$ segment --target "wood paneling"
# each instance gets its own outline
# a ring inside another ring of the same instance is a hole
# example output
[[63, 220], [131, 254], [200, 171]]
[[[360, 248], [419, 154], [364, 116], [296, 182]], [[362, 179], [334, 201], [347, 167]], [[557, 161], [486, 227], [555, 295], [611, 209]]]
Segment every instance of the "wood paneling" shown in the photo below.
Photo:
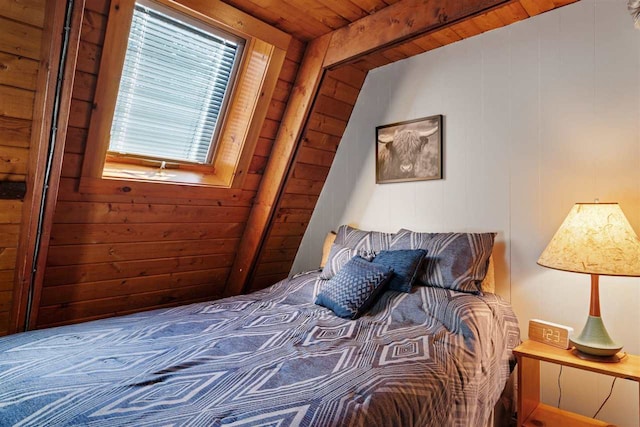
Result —
[[305, 123], [317, 89], [320, 84], [324, 74], [322, 67], [329, 41], [328, 36], [316, 40], [309, 45], [305, 53], [293, 90], [291, 98], [288, 104], [267, 166], [264, 175], [263, 182], [258, 191], [255, 202], [251, 211], [236, 259], [230, 273], [230, 277], [226, 285], [225, 294], [230, 295], [240, 293], [245, 287], [248, 278], [255, 263], [269, 223], [275, 211], [275, 207], [282, 190], [286, 174], [291, 164], [296, 147]]
[[321, 193], [324, 183], [321, 181], [307, 179], [291, 178], [288, 189], [291, 194], [312, 195], [318, 195]]
[[[325, 166], [310, 164], [299, 162], [294, 167], [292, 173], [292, 178], [311, 180], [323, 182], [326, 178], [329, 172], [330, 168]], [[300, 202], [301, 204], [303, 200], [301, 196]]]
[[[367, 74], [353, 66], [345, 66], [338, 69], [327, 72], [318, 91], [319, 95], [313, 104], [309, 118], [294, 159], [285, 181], [282, 194], [279, 199], [254, 271], [250, 278], [249, 290], [259, 289], [287, 276], [294, 258], [297, 248], [303, 237], [334, 158], [340, 139], [348, 121], [360, 90]], [[340, 87], [349, 88], [350, 97], [346, 97], [336, 88]]]
[[31, 120], [33, 112], [34, 93], [33, 91], [2, 85], [0, 88], [0, 98], [2, 101], [0, 104], [0, 116], [22, 119]]
[[41, 304], [47, 306], [70, 303], [80, 300], [84, 301], [97, 299], [119, 297], [156, 291], [219, 282], [225, 280], [229, 268], [220, 269], [199, 270], [182, 272], [172, 272], [167, 274], [91, 282], [85, 282], [81, 284], [58, 285], [45, 287], [43, 290]]
[[[40, 65], [42, 28], [44, 23], [45, 0], [0, 0], [0, 181], [26, 182], [29, 170], [30, 150], [38, 72]], [[10, 313], [14, 299], [14, 283], [19, 239], [22, 226], [24, 204], [23, 200], [0, 200], [0, 335], [6, 334], [9, 329]]]
[[86, 42], [103, 46], [107, 20], [107, 16], [99, 12], [95, 12], [85, 7], [85, 11], [81, 35], [81, 39]]
[[5, 335], [8, 333], [9, 313], [10, 312], [0, 312], [0, 336]]
[[11, 146], [12, 147], [29, 147], [31, 135], [31, 121], [29, 120], [16, 119], [11, 117], [0, 116], [0, 140], [3, 147]]
[[77, 60], [78, 49], [84, 9], [84, 0], [72, 2], [46, 2], [45, 25], [43, 33], [42, 62], [49, 65], [41, 69], [38, 76], [34, 115], [32, 146], [28, 184], [33, 190], [26, 193], [23, 225], [24, 229], [18, 249], [18, 266], [16, 274], [16, 288], [10, 328], [15, 331], [33, 327], [37, 310], [39, 306], [46, 259], [48, 253], [51, 227], [57, 198], [64, 151], [64, 141], [71, 108], [73, 83]]
[[[83, 71], [97, 76], [102, 53], [102, 47], [82, 40], [80, 42], [77, 69], [79, 71]], [[95, 90], [95, 87], [91, 89]]]
[[276, 31], [276, 26], [265, 24], [265, 20], [257, 19], [251, 14], [242, 13], [241, 9], [230, 7], [219, 0], [178, 0], [179, 3], [205, 16], [210, 16], [215, 17], [216, 22], [224, 22], [226, 26], [230, 27], [230, 31], [240, 32], [242, 34], [251, 34], [255, 37], [280, 49], [286, 50], [291, 39], [290, 32], [284, 31]]
[[64, 284], [77, 284], [87, 282], [95, 282], [113, 279], [141, 277], [180, 272], [230, 267], [234, 257], [234, 253], [223, 254], [162, 258], [108, 262], [102, 263], [66, 265], [59, 267], [48, 267], [46, 271], [46, 281], [49, 286]]
[[37, 27], [42, 28], [44, 23], [45, 0], [0, 0], [0, 15], [18, 22], [28, 24]]
[[[16, 21], [12, 19], [8, 19], [0, 15], [0, 27], [2, 30], [0, 33], [0, 51], [6, 53], [21, 57], [27, 57], [38, 61], [40, 57], [40, 48], [41, 44], [42, 30], [31, 25]], [[4, 13], [4, 9], [0, 9], [0, 13]]]
[[260, 1], [244, 0], [225, 0], [225, 2], [274, 26], [300, 39], [307, 41], [311, 40], [321, 35], [332, 31], [332, 28], [317, 19], [311, 15], [306, 15], [305, 19], [300, 19], [306, 12], [302, 9], [296, 6], [297, 2], [293, 1], [273, 0]]
[[77, 323], [79, 319], [89, 320], [147, 310], [151, 307], [157, 308], [177, 305], [218, 298], [220, 296], [216, 293], [217, 285], [210, 283], [206, 283], [193, 286], [188, 286], [137, 294], [132, 294], [79, 302], [59, 304], [50, 306], [42, 306], [39, 312], [39, 325], [59, 325], [73, 323]]
[[86, 0], [85, 7], [88, 10], [96, 12], [107, 16], [110, 4], [110, 0]]
[[[175, 204], [176, 200], [169, 200], [165, 197], [160, 197], [153, 194], [131, 194], [134, 192], [122, 193], [92, 194], [78, 192], [79, 178], [61, 178], [60, 185], [61, 193], [58, 200], [80, 202], [88, 202], [93, 203], [97, 202], [112, 203], [164, 205], [167, 204]], [[248, 190], [244, 190], [239, 192], [237, 197], [213, 197], [205, 199], [199, 198], [180, 198], [181, 206], [207, 206], [230, 207], [249, 207], [254, 194]]]
[[14, 280], [15, 274], [14, 270], [2, 270], [0, 273], [0, 291], [9, 291], [13, 292], [13, 288], [14, 286], [13, 282]]
[[262, 260], [264, 262], [285, 261], [290, 262], [290, 260], [294, 258], [297, 252], [297, 248], [280, 248], [276, 249], [272, 249], [263, 255]]
[[243, 227], [243, 223], [224, 223], [220, 222], [206, 223], [183, 223], [179, 224], [173, 223], [160, 223], [150, 224], [146, 223], [108, 224], [97, 223], [79, 224], [58, 224], [51, 236], [51, 245], [88, 244], [137, 242], [144, 242], [206, 239], [235, 238], [240, 237]]
[[469, 18], [492, 8], [514, 1], [515, 0], [477, 0], [461, 2], [453, 2], [446, 0], [404, 0], [358, 21], [356, 24], [347, 26], [332, 33], [331, 48], [325, 60], [325, 67], [331, 67], [352, 60], [359, 56], [411, 39], [453, 22]]
[[0, 291], [0, 312], [6, 312], [10, 310], [13, 297], [13, 292], [12, 290], [10, 291]]
[[[25, 177], [27, 172], [28, 167], [29, 151], [27, 148], [17, 147], [3, 147], [0, 153], [0, 180], [13, 180], [26, 181]], [[18, 175], [18, 177], [11, 177], [11, 175]]]
[[20, 224], [0, 224], [0, 247], [17, 247], [19, 232]]
[[115, 202], [110, 203], [96, 202], [74, 202], [60, 201], [57, 207], [54, 220], [56, 224], [79, 223], [170, 223], [178, 224], [185, 223], [228, 223], [245, 222], [250, 209], [243, 207], [199, 206], [193, 207], [188, 205], [168, 204], [119, 203]]
[[469, 19], [454, 23], [449, 27], [439, 29], [403, 43], [397, 44], [386, 48], [381, 51], [376, 51], [356, 60], [354, 64], [363, 71], [367, 71], [412, 55], [421, 53], [489, 31], [571, 3], [578, 0], [559, 0], [555, 1], [547, 0], [539, 2], [535, 0], [521, 0], [508, 2], [487, 12], [476, 15]]
[[9, 86], [34, 91], [36, 86], [36, 80], [38, 69], [38, 62], [34, 60], [6, 53], [0, 52], [0, 85]]
[[[262, 178], [262, 170], [252, 172], [245, 180], [244, 188], [233, 192], [213, 192], [211, 198], [167, 198], [166, 193], [79, 193], [78, 183], [87, 142], [87, 130], [90, 122], [109, 6], [107, 0], [90, 0], [86, 3], [71, 105], [70, 126], [67, 131], [62, 173], [48, 254], [40, 307], [37, 317], [37, 327], [69, 323], [160, 307], [216, 298], [221, 294], [245, 227], [253, 198]], [[269, 156], [305, 47], [304, 43], [293, 39], [286, 54], [285, 65], [280, 73], [273, 99], [269, 106], [254, 158], [258, 164]]]
[[[87, 72], [78, 72], [75, 74], [74, 87], [74, 95], [78, 100], [90, 102], [93, 101], [95, 93], [95, 88], [97, 79], [97, 75]], [[84, 129], [81, 126], [80, 129]]]
[[19, 225], [13, 225], [9, 226], [2, 224], [0, 227], [0, 234], [1, 238], [0, 247], [0, 335], [6, 334], [8, 327], [9, 314], [13, 300], [14, 282], [15, 273], [13, 269], [16, 261], [16, 251], [15, 247], [17, 244]]
[[0, 200], [0, 224], [20, 224], [22, 215], [22, 208], [23, 202], [18, 200]]
[[47, 266], [66, 266], [80, 264], [89, 264], [120, 261], [138, 260], [216, 254], [227, 254], [232, 253], [236, 250], [239, 239], [225, 238], [221, 239], [169, 241], [122, 243], [100, 244], [87, 244], [52, 246], [47, 262]]
[[[297, 39], [307, 42], [340, 28], [344, 34], [335, 44], [348, 47], [341, 52], [349, 57], [348, 48], [349, 43], [376, 43], [380, 46], [384, 46], [385, 36], [397, 39], [399, 32], [405, 31], [409, 33], [417, 30], [421, 21], [432, 17], [439, 22], [445, 20], [452, 21], [456, 19], [456, 11], [469, 5], [479, 5], [488, 9], [498, 3], [482, 0], [471, 2], [456, 2], [445, 0], [441, 3], [423, 0], [314, 0], [222, 0], [243, 11], [292, 35]], [[572, 3], [577, 0], [513, 0], [479, 20], [481, 28], [484, 21], [493, 21], [498, 27]], [[429, 40], [423, 40], [414, 46], [405, 46], [398, 51], [388, 52], [385, 56], [398, 57], [399, 53], [410, 56], [412, 52], [419, 53], [416, 48], [429, 50], [448, 43], [441, 40], [447, 34], [440, 34]], [[378, 53], [371, 57], [362, 60], [361, 64], [369, 64], [363, 69], [367, 70], [384, 64], [383, 55]], [[438, 43], [436, 46], [425, 48], [427, 41]], [[379, 21], [374, 29], [369, 29], [374, 21]], [[384, 9], [394, 4], [394, 8]], [[500, 26], [496, 20], [500, 19]]]
[[14, 247], [0, 247], [0, 271], [5, 270], [12, 270], [15, 268], [16, 258], [16, 253], [17, 249]]

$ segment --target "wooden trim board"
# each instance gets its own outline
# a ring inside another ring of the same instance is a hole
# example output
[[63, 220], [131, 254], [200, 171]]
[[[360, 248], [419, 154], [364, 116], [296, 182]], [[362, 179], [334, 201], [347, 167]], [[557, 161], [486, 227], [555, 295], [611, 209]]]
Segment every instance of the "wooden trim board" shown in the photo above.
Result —
[[235, 261], [225, 288], [224, 295], [234, 295], [242, 292], [256, 260], [262, 244], [265, 238], [267, 228], [273, 216], [275, 206], [280, 196], [290, 166], [303, 129], [308, 118], [311, 107], [317, 93], [324, 71], [322, 66], [329, 44], [329, 36], [314, 40], [307, 48], [282, 121], [263, 177], [238, 250]]

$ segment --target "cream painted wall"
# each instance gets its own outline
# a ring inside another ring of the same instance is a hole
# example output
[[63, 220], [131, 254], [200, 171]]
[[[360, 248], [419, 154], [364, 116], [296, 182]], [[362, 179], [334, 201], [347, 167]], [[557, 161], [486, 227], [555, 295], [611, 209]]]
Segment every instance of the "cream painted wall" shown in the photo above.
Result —
[[[585, 0], [549, 13], [374, 70], [368, 76], [293, 267], [294, 272], [317, 267], [324, 235], [344, 222], [366, 229], [394, 231], [403, 226], [417, 231], [497, 231], [497, 292], [510, 300], [520, 320], [524, 339], [529, 318], [540, 318], [568, 325], [580, 332], [589, 310], [589, 276], [540, 268], [535, 262], [575, 201], [618, 201], [636, 231], [640, 231], [640, 31], [634, 29], [624, 0]], [[445, 178], [438, 181], [376, 185], [374, 173], [375, 126], [442, 113], [445, 118]], [[631, 353], [640, 354], [640, 279], [601, 277], [602, 314], [610, 333]], [[567, 369], [562, 374], [562, 407], [592, 416], [610, 390], [611, 378]], [[624, 426], [638, 426], [638, 384], [620, 379], [599, 418]], [[557, 367], [547, 366], [543, 371], [543, 399], [550, 404], [557, 403]]]

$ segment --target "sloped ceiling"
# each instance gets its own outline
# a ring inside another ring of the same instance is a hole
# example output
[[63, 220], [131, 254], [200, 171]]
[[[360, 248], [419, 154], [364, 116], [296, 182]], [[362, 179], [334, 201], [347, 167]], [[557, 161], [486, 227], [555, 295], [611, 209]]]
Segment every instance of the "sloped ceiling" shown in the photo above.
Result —
[[[239, 9], [292, 35], [299, 40], [306, 42], [317, 38], [382, 10], [391, 5], [401, 2], [400, 0], [222, 0]], [[471, 19], [472, 24], [451, 29], [449, 37], [461, 39], [470, 36], [470, 28], [474, 27], [478, 32], [482, 32], [511, 23], [514, 17], [524, 19], [576, 1], [577, 0], [521, 0], [512, 2], [503, 10], [493, 11]], [[448, 3], [471, 3], [464, 0], [448, 0]], [[425, 6], [434, 1], [423, 1]]]

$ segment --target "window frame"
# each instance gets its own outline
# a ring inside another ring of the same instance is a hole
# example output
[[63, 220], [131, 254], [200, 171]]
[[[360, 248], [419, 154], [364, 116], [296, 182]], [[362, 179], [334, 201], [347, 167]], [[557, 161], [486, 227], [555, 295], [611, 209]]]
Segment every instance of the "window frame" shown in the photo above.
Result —
[[[208, 33], [236, 44], [237, 50], [236, 57], [230, 70], [231, 72], [222, 101], [217, 122], [207, 146], [207, 153], [204, 162], [191, 161], [179, 159], [163, 158], [152, 153], [142, 154], [128, 154], [111, 149], [111, 140], [107, 152], [107, 162], [110, 157], [117, 159], [119, 155], [125, 162], [139, 164], [156, 164], [160, 167], [161, 163], [186, 165], [190, 164], [201, 165], [208, 165], [213, 163], [218, 140], [224, 125], [224, 119], [233, 94], [244, 55], [244, 48], [247, 42], [244, 38], [224, 30], [218, 25], [211, 25], [186, 14], [181, 13], [170, 7], [152, 0], [136, 0], [134, 4], [138, 4], [142, 9], [150, 9], [169, 18], [183, 23], [200, 31]], [[122, 95], [126, 95], [119, 91], [115, 106]], [[128, 51], [131, 33], [129, 34], [126, 48]], [[112, 131], [115, 117], [115, 111], [112, 119]], [[135, 5], [133, 13], [135, 14]]]
[[212, 164], [199, 164], [165, 161], [165, 169], [160, 168], [161, 162], [150, 158], [122, 155], [108, 152], [111, 128], [134, 10], [135, 0], [112, 0], [110, 9], [81, 174], [79, 191], [86, 193], [166, 194], [172, 197], [198, 197], [205, 194], [234, 191], [233, 195], [238, 197], [283, 64], [291, 36], [276, 29], [217, 0], [205, 2], [197, 0], [144, 0], [164, 6], [245, 40], [244, 50], [224, 118], [222, 116]]

